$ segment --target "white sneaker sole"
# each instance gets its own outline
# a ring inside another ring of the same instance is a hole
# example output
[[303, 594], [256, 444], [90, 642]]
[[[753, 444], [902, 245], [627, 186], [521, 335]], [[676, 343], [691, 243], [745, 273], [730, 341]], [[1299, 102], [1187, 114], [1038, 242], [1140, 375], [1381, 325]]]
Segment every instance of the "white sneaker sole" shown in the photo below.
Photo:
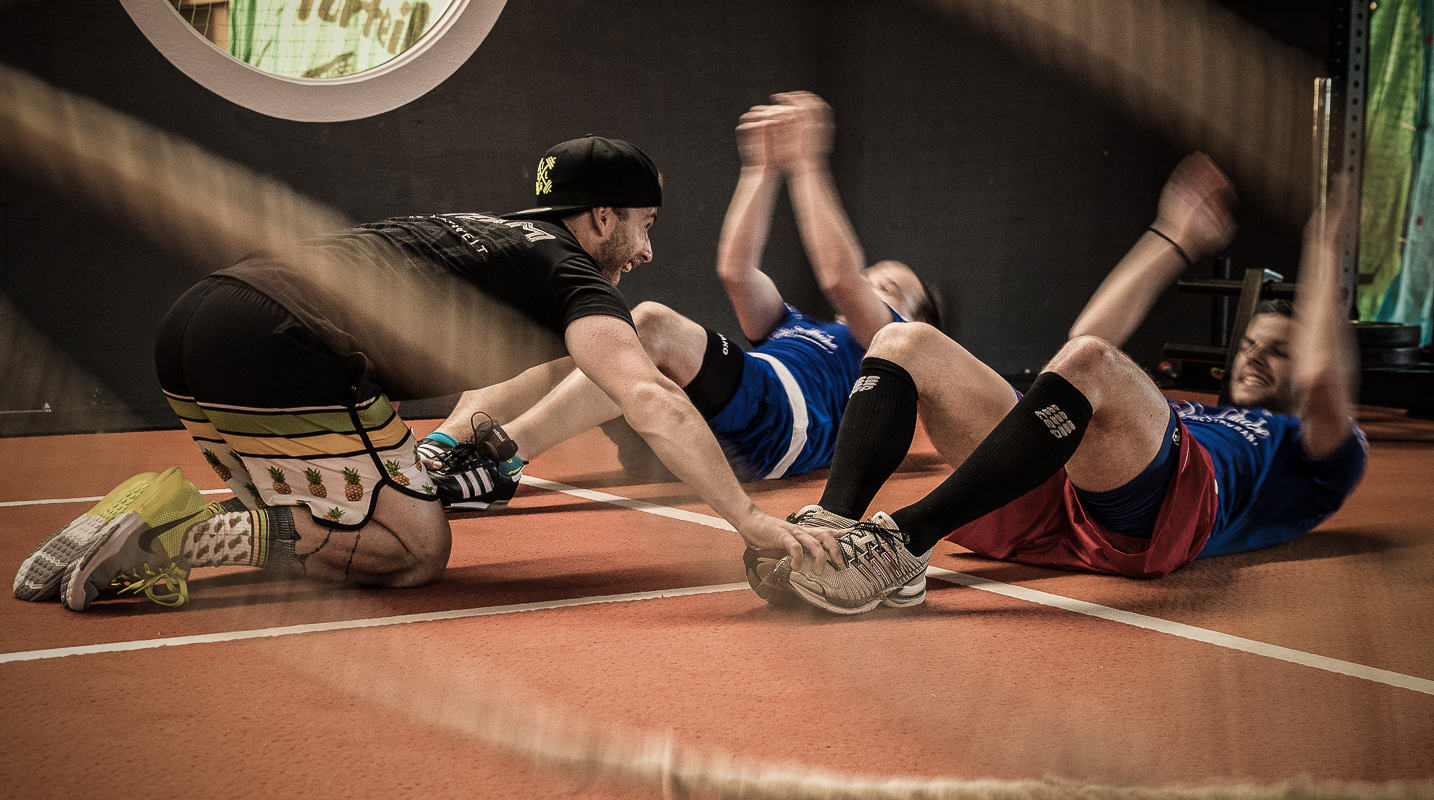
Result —
[[445, 510], [462, 511], [496, 511], [505, 509], [509, 505], [509, 500], [500, 500], [492, 502], [472, 501], [461, 501], [444, 505]]
[[14, 585], [14, 594], [19, 599], [34, 602], [48, 600], [58, 596], [60, 582], [65, 571], [73, 563], [84, 558], [100, 541], [99, 533], [110, 523], [99, 516], [86, 516], [51, 535], [21, 566]]
[[800, 573], [793, 571], [790, 576], [790, 588], [809, 603], [832, 613], [844, 615], [854, 615], [868, 612], [880, 605], [899, 608], [915, 606], [924, 602], [926, 581], [924, 572], [911, 581], [891, 590], [883, 596], [876, 597], [858, 607], [850, 607], [837, 605], [828, 600], [822, 591], [820, 584], [807, 585], [805, 576]]

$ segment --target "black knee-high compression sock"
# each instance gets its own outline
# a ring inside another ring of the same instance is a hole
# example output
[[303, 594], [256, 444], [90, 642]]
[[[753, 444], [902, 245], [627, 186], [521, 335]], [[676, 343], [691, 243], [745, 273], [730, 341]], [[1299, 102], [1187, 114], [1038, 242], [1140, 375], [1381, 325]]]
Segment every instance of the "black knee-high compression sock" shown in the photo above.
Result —
[[872, 499], [886, 480], [899, 466], [909, 450], [914, 434], [917, 415], [917, 390], [909, 373], [897, 363], [875, 357], [866, 357], [852, 391], [839, 429], [829, 476], [820, 504], [827, 511], [853, 519], [861, 518]]
[[1092, 406], [1083, 394], [1056, 372], [1044, 372], [1037, 377], [1030, 389], [952, 475], [919, 502], [890, 514], [900, 529], [912, 538], [908, 548], [916, 555], [929, 551], [934, 544], [953, 530], [1003, 506], [1041, 485], [1063, 467], [1078, 447], [1092, 415]]

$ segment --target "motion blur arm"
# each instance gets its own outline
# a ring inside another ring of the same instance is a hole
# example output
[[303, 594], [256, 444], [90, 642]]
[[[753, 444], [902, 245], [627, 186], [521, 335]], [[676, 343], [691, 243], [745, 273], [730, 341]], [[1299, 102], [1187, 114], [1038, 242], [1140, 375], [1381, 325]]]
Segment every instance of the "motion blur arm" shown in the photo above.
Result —
[[1161, 191], [1156, 220], [1099, 286], [1071, 328], [1070, 338], [1092, 334], [1120, 348], [1144, 321], [1158, 298], [1181, 277], [1191, 263], [1220, 252], [1232, 241], [1238, 228], [1232, 214], [1238, 202], [1232, 184], [1207, 155], [1197, 152], [1181, 160]]
[[1182, 276], [1186, 269], [1186, 263], [1169, 243], [1148, 230], [1107, 276], [1089, 300], [1069, 332], [1069, 339], [1089, 335], [1098, 337], [1121, 348], [1145, 320], [1157, 299]]
[[780, 105], [773, 134], [774, 152], [787, 173], [789, 190], [801, 239], [821, 290], [847, 324], [856, 342], [866, 350], [877, 331], [892, 321], [891, 312], [862, 275], [866, 265], [864, 252], [841, 202], [829, 165], [834, 129], [832, 109], [818, 96], [803, 91], [776, 95]]
[[1351, 431], [1356, 363], [1354, 338], [1344, 314], [1343, 289], [1339, 274], [1337, 252], [1350, 227], [1347, 180], [1342, 175], [1333, 185], [1327, 202], [1316, 208], [1304, 231], [1304, 243], [1295, 302], [1294, 363], [1293, 380], [1299, 404], [1297, 412], [1303, 423], [1302, 441], [1308, 454], [1318, 459], [1330, 455], [1344, 443]]
[[737, 135], [742, 161], [740, 177], [724, 221], [718, 248], [717, 270], [736, 313], [744, 335], [751, 341], [761, 341], [769, 335], [782, 317], [785, 302], [774, 282], [761, 270], [761, 259], [769, 236], [771, 220], [782, 176], [769, 162], [768, 124], [759, 114], [749, 111], [738, 126]]

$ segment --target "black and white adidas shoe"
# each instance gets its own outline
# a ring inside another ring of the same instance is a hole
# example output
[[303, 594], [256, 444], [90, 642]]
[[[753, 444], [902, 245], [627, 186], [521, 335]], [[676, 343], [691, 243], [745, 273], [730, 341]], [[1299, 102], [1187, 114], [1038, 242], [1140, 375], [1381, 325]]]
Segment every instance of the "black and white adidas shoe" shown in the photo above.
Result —
[[454, 447], [426, 438], [418, 443], [418, 453], [423, 458], [438, 461], [441, 467], [429, 471], [445, 510], [481, 510], [494, 511], [504, 509], [515, 494], [521, 478], [521, 467], [511, 475], [505, 475], [496, 463], [478, 454], [475, 448], [466, 442]]
[[417, 444], [417, 453], [420, 458], [436, 461], [440, 466], [430, 472], [444, 508], [454, 510], [498, 510], [505, 508], [515, 493], [521, 478], [521, 463], [516, 457], [517, 446], [488, 414], [479, 411], [474, 417], [481, 413], [487, 420], [473, 425], [474, 433], [468, 440], [452, 447], [443, 442], [426, 437]]

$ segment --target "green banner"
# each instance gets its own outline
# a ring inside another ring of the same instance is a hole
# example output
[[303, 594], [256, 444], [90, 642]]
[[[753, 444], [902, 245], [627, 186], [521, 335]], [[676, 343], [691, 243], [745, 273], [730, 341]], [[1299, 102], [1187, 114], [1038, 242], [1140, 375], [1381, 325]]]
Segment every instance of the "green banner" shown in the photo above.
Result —
[[1434, 129], [1430, 126], [1434, 117], [1434, 14], [1434, 2], [1423, 0], [1421, 18], [1424, 52], [1424, 71], [1423, 94], [1415, 136], [1415, 168], [1405, 229], [1405, 245], [1401, 270], [1392, 283], [1376, 318], [1380, 321], [1421, 326], [1423, 344], [1428, 344], [1434, 331], [1434, 258]]
[[362, 72], [384, 64], [413, 46], [441, 17], [453, 0], [230, 0], [230, 54], [258, 68], [277, 75], [310, 78], [335, 78]]
[[1365, 156], [1360, 221], [1358, 316], [1363, 320], [1374, 319], [1401, 267], [1403, 239], [1414, 167], [1414, 141], [1424, 69], [1424, 42], [1420, 27], [1419, 0], [1379, 0], [1371, 14]]

